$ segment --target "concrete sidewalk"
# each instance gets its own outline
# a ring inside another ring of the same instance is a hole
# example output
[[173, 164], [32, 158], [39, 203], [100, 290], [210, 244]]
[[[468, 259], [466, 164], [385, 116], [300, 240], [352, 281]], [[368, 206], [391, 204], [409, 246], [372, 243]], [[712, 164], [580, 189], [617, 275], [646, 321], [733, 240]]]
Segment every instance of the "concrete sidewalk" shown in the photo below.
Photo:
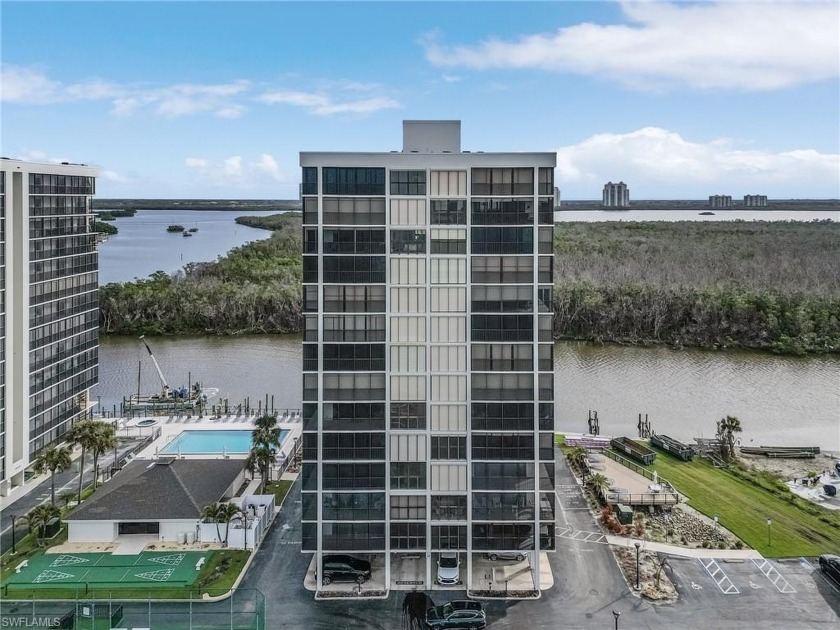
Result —
[[641, 543], [641, 549], [648, 552], [664, 553], [670, 555], [692, 558], [708, 558], [732, 560], [762, 559], [761, 553], [751, 549], [718, 549], [690, 548], [668, 544], [610, 535], [606, 535], [607, 542], [611, 545], [634, 549], [637, 542]]

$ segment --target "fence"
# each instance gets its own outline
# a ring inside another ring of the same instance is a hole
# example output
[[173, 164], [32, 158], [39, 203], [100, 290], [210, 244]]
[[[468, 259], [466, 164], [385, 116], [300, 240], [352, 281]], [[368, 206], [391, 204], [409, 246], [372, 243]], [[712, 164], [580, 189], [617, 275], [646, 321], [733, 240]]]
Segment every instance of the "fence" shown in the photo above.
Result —
[[266, 630], [265, 596], [258, 589], [238, 589], [227, 599], [217, 602], [206, 602], [196, 597], [187, 601], [173, 601], [149, 599], [120, 600], [118, 591], [92, 593], [87, 595], [81, 589], [73, 598], [60, 601], [36, 600], [14, 600], [4, 596], [0, 601], [0, 627], [50, 627], [71, 630], [101, 630], [105, 628], [143, 628], [175, 630]]
[[611, 450], [607, 449], [603, 453], [611, 459], [650, 480], [654, 480], [661, 485], [662, 493], [653, 493], [641, 495], [631, 495], [627, 493], [605, 493], [605, 499], [609, 500], [608, 495], [616, 495], [620, 494], [623, 503], [625, 497], [640, 499], [644, 497], [655, 497], [659, 496], [666, 497], [673, 497], [669, 500], [652, 499], [649, 501], [644, 501], [637, 504], [652, 505], [660, 505], [668, 503], [679, 503], [679, 495], [672, 484], [667, 480], [657, 475], [655, 480], [654, 474], [647, 469]]
[[612, 504], [618, 503], [631, 506], [650, 505], [656, 506], [673, 505], [679, 503], [679, 496], [675, 493], [669, 492], [651, 493], [635, 494], [620, 492], [615, 492], [605, 491], [604, 496], [606, 502]]

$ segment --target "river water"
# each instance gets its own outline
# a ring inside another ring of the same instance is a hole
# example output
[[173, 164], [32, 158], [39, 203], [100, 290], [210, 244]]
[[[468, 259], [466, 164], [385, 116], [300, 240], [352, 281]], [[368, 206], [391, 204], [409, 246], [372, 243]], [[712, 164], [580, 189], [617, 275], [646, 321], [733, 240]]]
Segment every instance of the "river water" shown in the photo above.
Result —
[[[589, 409], [598, 412], [602, 434], [635, 435], [638, 413], [647, 414], [653, 430], [682, 440], [714, 436], [716, 419], [733, 414], [742, 421], [744, 445], [814, 445], [840, 452], [840, 360], [835, 357], [782, 357], [760, 352], [685, 350], [571, 343], [557, 343], [555, 351], [556, 430], [584, 433]], [[254, 404], [273, 395], [275, 408], [299, 408], [301, 404], [301, 337], [264, 335], [237, 337], [161, 337], [148, 339], [170, 386], [186, 386], [190, 378], [219, 389], [218, 397], [227, 397], [232, 404], [249, 397]], [[134, 217], [116, 220], [121, 232], [100, 246], [100, 278], [102, 283], [144, 277], [157, 270], [175, 271], [188, 262], [210, 260], [245, 242], [267, 237], [271, 232], [234, 224], [235, 212], [167, 211], [139, 211]], [[100, 344], [100, 384], [91, 391], [108, 411], [137, 389], [139, 365], [142, 394], [157, 391], [161, 384], [142, 344], [135, 338], [104, 337]], [[685, 211], [632, 211], [624, 212], [587, 211], [557, 214], [558, 220], [707, 220]], [[727, 218], [755, 219], [752, 215], [790, 221], [791, 217], [770, 211], [727, 211]], [[175, 223], [200, 229], [192, 239], [166, 233], [166, 226]], [[835, 212], [807, 218], [838, 219]], [[788, 213], [806, 219], [804, 213]]]
[[[588, 410], [597, 410], [602, 434], [635, 435], [638, 413], [647, 414], [653, 430], [682, 440], [715, 435], [715, 421], [726, 415], [737, 415], [744, 428], [742, 440], [745, 445], [818, 445], [832, 451], [840, 450], [840, 361], [830, 357], [780, 357], [758, 352], [681, 350], [558, 342], [555, 349], [556, 430], [585, 433]], [[189, 378], [219, 389], [218, 397], [228, 397], [232, 404], [250, 396], [252, 403], [273, 397], [275, 408], [299, 408], [301, 404], [301, 341], [299, 336], [266, 335], [234, 337], [156, 337], [148, 340], [170, 386], [187, 386]], [[107, 336], [100, 341], [100, 383], [92, 392], [110, 412], [126, 396], [137, 391], [138, 366], [144, 395], [161, 388], [154, 367], [139, 339]]]
[[[268, 216], [277, 213], [272, 211], [243, 212], [164, 210], [140, 210], [132, 217], [117, 218], [112, 222], [119, 230], [118, 234], [110, 236], [99, 246], [100, 284], [128, 281], [137, 278], [145, 278], [156, 271], [160, 270], [170, 273], [180, 270], [186, 263], [211, 261], [233, 248], [252, 241], [270, 237], [271, 231], [235, 224], [235, 218], [242, 215], [257, 216]], [[192, 238], [183, 237], [181, 233], [166, 233], [167, 226], [172, 224], [183, 225], [186, 229], [199, 228]]]

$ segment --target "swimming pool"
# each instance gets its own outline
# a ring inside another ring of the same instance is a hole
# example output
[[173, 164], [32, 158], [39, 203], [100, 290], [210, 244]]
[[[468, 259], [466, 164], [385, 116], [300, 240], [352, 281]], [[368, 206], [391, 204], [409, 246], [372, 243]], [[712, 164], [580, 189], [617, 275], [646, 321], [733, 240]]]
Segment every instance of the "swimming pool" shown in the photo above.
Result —
[[[159, 450], [160, 453], [174, 454], [178, 453], [185, 454], [245, 454], [250, 452], [252, 432], [248, 430], [185, 430], [169, 443]], [[288, 430], [280, 430], [280, 445], [284, 442], [289, 432]]]

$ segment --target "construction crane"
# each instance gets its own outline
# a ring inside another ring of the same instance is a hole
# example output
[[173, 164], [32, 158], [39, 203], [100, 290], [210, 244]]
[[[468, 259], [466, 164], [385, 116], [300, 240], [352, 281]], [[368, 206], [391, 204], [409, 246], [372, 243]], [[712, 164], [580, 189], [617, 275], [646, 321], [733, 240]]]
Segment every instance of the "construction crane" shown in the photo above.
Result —
[[161, 383], [162, 389], [160, 397], [166, 399], [172, 397], [171, 390], [163, 374], [161, 369], [152, 352], [148, 344], [145, 340], [145, 335], [141, 335], [140, 338], [148, 352], [153, 362], [158, 374]]

